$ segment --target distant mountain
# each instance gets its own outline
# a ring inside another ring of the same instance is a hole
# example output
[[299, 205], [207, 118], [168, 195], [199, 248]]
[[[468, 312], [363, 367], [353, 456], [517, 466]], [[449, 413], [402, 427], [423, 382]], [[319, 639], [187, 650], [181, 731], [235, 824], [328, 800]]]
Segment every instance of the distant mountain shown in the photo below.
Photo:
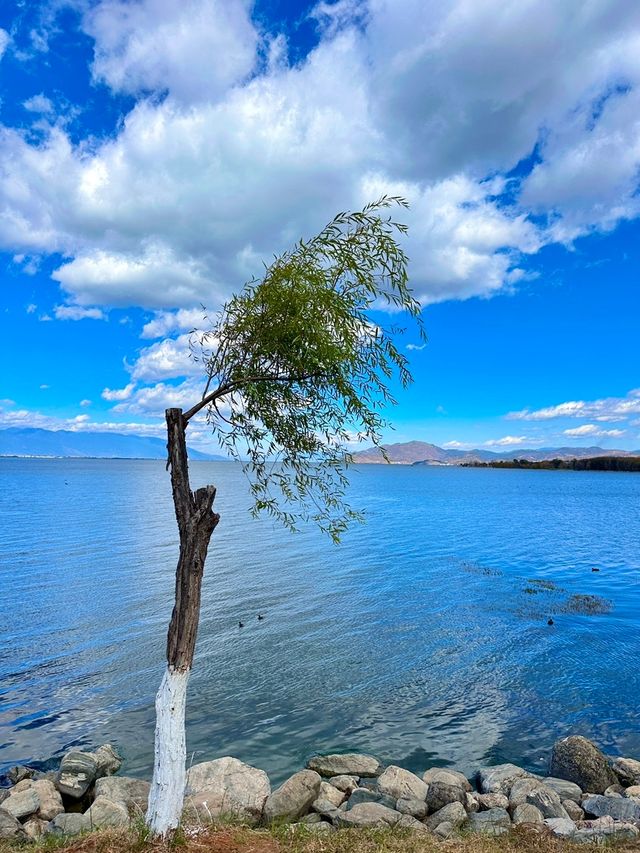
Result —
[[[457, 465], [477, 461], [489, 461], [520, 459], [539, 461], [554, 459], [588, 458], [606, 456], [638, 456], [638, 451], [608, 450], [597, 447], [570, 447], [531, 449], [522, 449], [497, 452], [479, 449], [467, 450], [445, 449], [426, 442], [412, 441], [411, 442], [383, 445], [391, 464], [417, 465]], [[372, 447], [353, 454], [355, 463], [385, 463], [384, 457], [378, 448]]]
[[[8, 428], [0, 430], [0, 456], [45, 457], [165, 459], [167, 455], [166, 441], [160, 438], [101, 432], [77, 432], [60, 430], [56, 431], [33, 428]], [[191, 460], [222, 460], [226, 461], [226, 457], [204, 453], [190, 448], [189, 455]]]

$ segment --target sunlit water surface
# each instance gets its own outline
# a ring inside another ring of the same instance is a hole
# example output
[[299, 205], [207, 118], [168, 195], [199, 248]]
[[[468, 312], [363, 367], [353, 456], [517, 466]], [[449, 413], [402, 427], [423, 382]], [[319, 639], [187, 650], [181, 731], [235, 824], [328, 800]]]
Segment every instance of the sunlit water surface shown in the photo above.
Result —
[[[368, 523], [351, 532], [338, 548], [310, 528], [294, 536], [248, 515], [248, 494], [241, 472], [232, 463], [193, 463], [191, 476], [198, 485], [215, 482], [222, 521], [214, 534], [205, 576], [199, 639], [189, 695], [187, 733], [190, 761], [231, 754], [267, 770], [275, 783], [301, 766], [313, 751], [364, 750], [414, 770], [447, 763], [470, 773], [482, 764], [510, 760], [535, 770], [543, 766], [554, 738], [574, 732], [593, 737], [606, 751], [640, 756], [640, 480], [639, 474], [360, 466], [352, 472], [352, 503], [368, 513]], [[152, 764], [153, 698], [163, 670], [165, 633], [172, 606], [176, 535], [168, 478], [162, 461], [0, 460], [1, 551], [0, 666], [0, 765], [46, 759], [71, 748], [114, 742], [126, 757], [126, 773], [149, 777]], [[610, 602], [608, 614], [584, 615], [561, 612], [571, 594], [598, 595]], [[535, 581], [552, 581], [555, 588], [547, 591]]]

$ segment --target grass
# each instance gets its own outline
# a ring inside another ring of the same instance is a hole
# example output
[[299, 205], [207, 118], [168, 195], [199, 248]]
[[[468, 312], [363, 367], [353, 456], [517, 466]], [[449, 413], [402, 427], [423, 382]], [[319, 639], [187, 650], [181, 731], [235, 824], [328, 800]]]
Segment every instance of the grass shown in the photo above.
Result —
[[[585, 853], [593, 847], [564, 841], [551, 835], [548, 830], [517, 827], [507, 835], [495, 838], [474, 834], [463, 834], [442, 842], [432, 836], [391, 829], [346, 829], [333, 833], [318, 835], [308, 828], [282, 825], [269, 829], [252, 829], [239, 826], [213, 825], [181, 828], [169, 843], [149, 839], [143, 825], [127, 830], [106, 829], [69, 839], [49, 835], [28, 845], [0, 840], [0, 853], [45, 853], [50, 850], [60, 853], [184, 853]], [[620, 841], [606, 846], [620, 853], [639, 853], [639, 841]]]

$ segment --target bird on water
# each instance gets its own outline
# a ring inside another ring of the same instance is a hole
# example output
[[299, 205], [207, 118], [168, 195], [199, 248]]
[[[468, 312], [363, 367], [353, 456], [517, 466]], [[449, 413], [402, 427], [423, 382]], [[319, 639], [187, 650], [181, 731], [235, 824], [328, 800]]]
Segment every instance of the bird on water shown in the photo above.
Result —
[[241, 621], [238, 622], [238, 627], [241, 628], [245, 627], [244, 626], [244, 623]]

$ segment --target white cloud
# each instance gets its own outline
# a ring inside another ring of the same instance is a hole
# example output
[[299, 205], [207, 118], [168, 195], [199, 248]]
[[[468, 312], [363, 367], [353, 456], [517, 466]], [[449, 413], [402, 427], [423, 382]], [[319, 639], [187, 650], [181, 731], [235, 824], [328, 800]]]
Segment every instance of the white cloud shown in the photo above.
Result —
[[46, 384], [42, 384], [39, 386], [40, 390], [48, 390], [50, 387], [50, 385]]
[[190, 331], [194, 329], [203, 328], [206, 324], [206, 310], [201, 307], [190, 309], [181, 309], [175, 312], [157, 312], [153, 319], [144, 325], [140, 336], [144, 339], [150, 339], [163, 337], [175, 331]]
[[36, 311], [38, 306], [35, 303], [31, 303], [27, 305], [26, 309], [25, 309], [27, 314], [31, 314], [35, 312]]
[[406, 345], [406, 349], [412, 351], [421, 351], [425, 349], [426, 345], [426, 344], [419, 345], [411, 343], [410, 343]]
[[640, 412], [640, 389], [633, 389], [623, 398], [617, 397], [603, 398], [592, 401], [570, 401], [536, 410], [525, 409], [507, 414], [506, 418], [512, 420], [542, 421], [568, 417], [578, 417], [595, 419], [602, 422], [612, 422], [624, 420], [629, 416]]
[[468, 447], [469, 444], [455, 440], [451, 440], [442, 444], [442, 447], [446, 449], [459, 449], [463, 448]]
[[92, 405], [92, 401], [89, 399], [82, 399], [80, 402], [80, 406], [84, 408], [84, 407], [88, 407]]
[[203, 363], [195, 361], [190, 355], [189, 334], [184, 334], [175, 339], [168, 338], [153, 344], [147, 348], [142, 350], [131, 371], [131, 377], [134, 382], [157, 382], [163, 379], [190, 376], [204, 376]]
[[55, 307], [54, 312], [56, 319], [63, 320], [71, 320], [76, 321], [84, 319], [107, 320], [106, 316], [102, 310], [98, 308], [86, 308], [76, 305], [60, 305]]
[[22, 104], [27, 111], [42, 114], [48, 115], [54, 112], [53, 104], [50, 99], [46, 97], [43, 93], [41, 93], [31, 97]]
[[7, 31], [1, 28], [0, 29], [0, 59], [1, 59], [11, 39]]
[[202, 398], [203, 383], [189, 379], [177, 385], [173, 385], [161, 382], [155, 385], [137, 389], [125, 402], [119, 403], [113, 408], [113, 412], [135, 414], [147, 416], [163, 417], [166, 409], [174, 407], [188, 409]]
[[184, 102], [216, 100], [230, 87], [242, 81], [253, 69], [257, 56], [258, 34], [249, 17], [250, 3], [239, 0], [142, 0], [135, 3], [118, 0], [101, 0], [86, 13], [83, 28], [95, 39], [94, 78], [105, 82], [115, 91], [136, 95], [141, 93], [168, 91], [172, 97]]
[[596, 425], [594, 424], [585, 424], [575, 428], [564, 429], [563, 434], [572, 437], [618, 437], [625, 434], [625, 430], [616, 429], [604, 430]]
[[525, 436], [514, 436], [508, 435], [499, 439], [485, 440], [484, 445], [489, 447], [493, 446], [502, 447], [507, 447], [516, 445], [520, 445], [526, 442], [536, 441]]
[[56, 416], [46, 415], [36, 410], [21, 409], [9, 411], [0, 408], [0, 427], [30, 427], [53, 430], [67, 430], [75, 432], [105, 432], [154, 436], [163, 436], [166, 432], [165, 424], [161, 421], [152, 424], [141, 422], [100, 422], [92, 421], [88, 415], [84, 414], [69, 418], [61, 418]]
[[130, 383], [122, 389], [115, 389], [105, 388], [101, 393], [102, 398], [108, 401], [122, 401], [130, 398], [135, 387], [135, 383]]

